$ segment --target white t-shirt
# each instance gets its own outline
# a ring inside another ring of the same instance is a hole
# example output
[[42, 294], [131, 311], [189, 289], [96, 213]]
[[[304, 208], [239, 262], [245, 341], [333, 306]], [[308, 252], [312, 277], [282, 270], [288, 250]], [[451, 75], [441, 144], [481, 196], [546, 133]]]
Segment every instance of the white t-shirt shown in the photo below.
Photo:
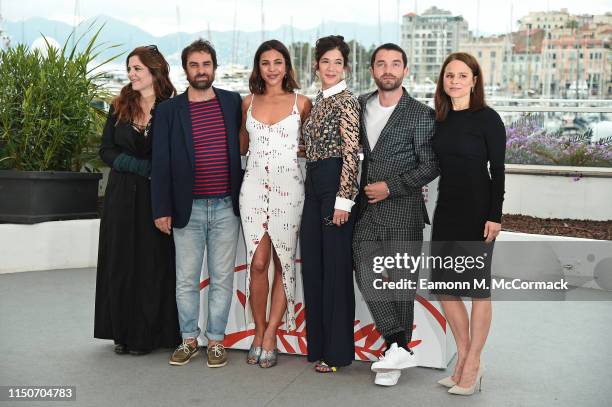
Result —
[[370, 98], [367, 102], [365, 111], [364, 120], [366, 128], [367, 136], [370, 147], [373, 150], [383, 129], [384, 128], [397, 104], [387, 107], [381, 106], [378, 95], [374, 97]]

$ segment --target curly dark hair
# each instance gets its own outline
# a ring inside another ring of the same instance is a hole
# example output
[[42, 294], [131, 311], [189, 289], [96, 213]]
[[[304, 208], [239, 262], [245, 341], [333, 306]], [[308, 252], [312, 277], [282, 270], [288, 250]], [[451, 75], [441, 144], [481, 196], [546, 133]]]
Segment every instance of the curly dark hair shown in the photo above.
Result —
[[340, 35], [332, 35], [320, 38], [316, 41], [315, 50], [315, 61], [316, 59], [315, 69], [318, 69], [318, 64], [323, 55], [327, 52], [334, 49], [338, 49], [342, 55], [344, 62], [345, 69], [349, 70], [348, 59], [350, 52], [350, 48], [346, 42], [344, 41], [344, 37]]

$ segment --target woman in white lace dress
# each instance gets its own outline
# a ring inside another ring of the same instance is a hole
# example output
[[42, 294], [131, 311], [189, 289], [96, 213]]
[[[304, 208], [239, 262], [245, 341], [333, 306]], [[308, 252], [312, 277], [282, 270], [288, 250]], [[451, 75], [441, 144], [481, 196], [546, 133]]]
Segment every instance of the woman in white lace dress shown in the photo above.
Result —
[[[255, 322], [255, 335], [247, 357], [247, 363], [270, 367], [276, 364], [276, 333], [286, 313], [286, 330], [295, 330], [295, 258], [304, 197], [304, 183], [297, 156], [301, 137], [301, 124], [310, 112], [311, 105], [309, 99], [294, 92], [298, 87], [291, 64], [289, 52], [283, 44], [275, 39], [262, 43], [255, 54], [253, 69], [249, 83], [252, 94], [243, 100], [243, 121], [241, 135], [241, 154], [249, 153], [246, 171], [240, 194], [240, 212], [247, 253], [246, 304], [246, 323]], [[270, 279], [272, 284], [269, 320], [265, 320]], [[272, 260], [274, 272], [269, 275], [268, 270]]]

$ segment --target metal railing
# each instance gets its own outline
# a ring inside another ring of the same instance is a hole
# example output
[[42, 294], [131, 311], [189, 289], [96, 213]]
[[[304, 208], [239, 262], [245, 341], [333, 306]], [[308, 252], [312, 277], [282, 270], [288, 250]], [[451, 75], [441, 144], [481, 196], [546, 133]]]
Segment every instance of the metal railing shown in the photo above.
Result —
[[[574, 113], [612, 113], [612, 100], [590, 99], [522, 99], [500, 98], [488, 98], [487, 103], [498, 112], [551, 112]], [[415, 98], [419, 101], [433, 107], [433, 98]], [[566, 106], [569, 104], [587, 104], [592, 106]], [[535, 106], [530, 104], [538, 104]]]

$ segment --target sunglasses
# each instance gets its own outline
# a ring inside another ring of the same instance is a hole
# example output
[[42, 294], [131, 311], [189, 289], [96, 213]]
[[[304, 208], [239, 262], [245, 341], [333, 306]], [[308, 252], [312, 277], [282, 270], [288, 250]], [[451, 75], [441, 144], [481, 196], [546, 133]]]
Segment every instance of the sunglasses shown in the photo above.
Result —
[[145, 48], [152, 51], [160, 53], [159, 52], [159, 51], [156, 45], [148, 45], [143, 47]]

